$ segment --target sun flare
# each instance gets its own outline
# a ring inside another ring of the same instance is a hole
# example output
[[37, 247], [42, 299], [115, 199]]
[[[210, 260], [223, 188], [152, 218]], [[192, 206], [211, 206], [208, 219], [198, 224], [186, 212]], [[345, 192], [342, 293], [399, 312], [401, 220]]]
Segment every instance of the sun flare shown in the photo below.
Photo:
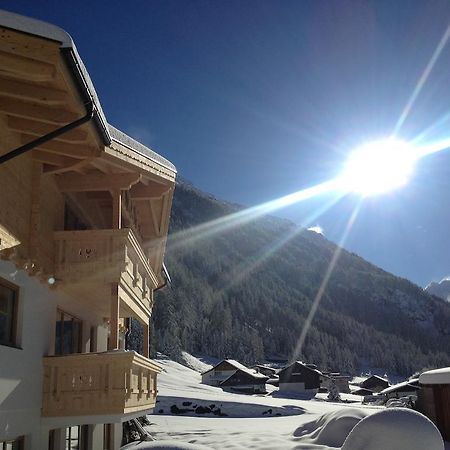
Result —
[[355, 193], [365, 196], [372, 196], [388, 192], [404, 186], [408, 181], [413, 171], [415, 163], [419, 156], [416, 149], [410, 144], [396, 139], [388, 139], [384, 140], [369, 142], [351, 153], [339, 179], [339, 186], [346, 191]]

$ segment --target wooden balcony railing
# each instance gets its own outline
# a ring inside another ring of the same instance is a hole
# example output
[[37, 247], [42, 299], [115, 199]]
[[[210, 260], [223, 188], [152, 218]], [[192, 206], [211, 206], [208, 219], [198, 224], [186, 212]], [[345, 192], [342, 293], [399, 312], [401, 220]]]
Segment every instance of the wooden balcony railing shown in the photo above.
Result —
[[64, 231], [53, 233], [56, 245], [55, 254], [55, 277], [64, 284], [79, 284], [78, 288], [82, 291], [83, 286], [92, 292], [92, 284], [118, 283], [126, 294], [132, 298], [134, 302], [139, 302], [148, 315], [152, 305], [152, 290], [158, 286], [158, 279], [133, 232], [129, 229], [102, 230]]
[[42, 416], [49, 417], [92, 415], [121, 415], [150, 409], [155, 406], [157, 390], [157, 374], [162, 370], [156, 363], [132, 351], [114, 351], [111, 352], [78, 354], [44, 357], [44, 372]]

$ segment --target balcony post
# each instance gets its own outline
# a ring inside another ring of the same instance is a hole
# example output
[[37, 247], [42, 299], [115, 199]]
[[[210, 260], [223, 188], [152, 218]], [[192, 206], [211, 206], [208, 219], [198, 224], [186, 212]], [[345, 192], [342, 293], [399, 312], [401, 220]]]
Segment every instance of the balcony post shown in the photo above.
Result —
[[118, 293], [118, 285], [114, 283], [111, 286], [111, 297], [110, 320], [110, 336], [108, 344], [108, 350], [114, 350], [119, 348], [119, 315], [120, 299]]
[[143, 356], [149, 358], [149, 348], [150, 328], [150, 324], [148, 323], [143, 325]]
[[121, 191], [120, 189], [116, 189], [112, 191], [113, 212], [112, 221], [112, 228], [115, 229], [121, 229], [122, 201], [122, 196]]

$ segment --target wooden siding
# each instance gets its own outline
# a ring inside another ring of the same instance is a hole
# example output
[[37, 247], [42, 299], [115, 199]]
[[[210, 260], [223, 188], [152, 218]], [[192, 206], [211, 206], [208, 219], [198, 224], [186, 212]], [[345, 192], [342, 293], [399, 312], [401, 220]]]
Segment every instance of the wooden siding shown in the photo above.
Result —
[[320, 374], [316, 371], [307, 367], [300, 363], [296, 362], [291, 365], [285, 368], [279, 372], [279, 381], [280, 385], [287, 383], [304, 383], [306, 389], [316, 389], [320, 387], [321, 380], [320, 379]]
[[121, 415], [150, 409], [155, 406], [157, 390], [156, 377], [162, 368], [150, 360], [134, 352], [107, 352], [101, 353], [76, 354], [64, 356], [44, 357], [44, 374], [42, 415], [48, 417], [94, 415]]
[[421, 389], [418, 396], [418, 410], [424, 414], [435, 423], [445, 440], [450, 441], [450, 384], [434, 384], [432, 385], [421, 385]]
[[259, 385], [264, 386], [268, 378], [257, 377], [238, 369], [236, 372], [227, 379], [221, 383], [221, 386], [229, 386], [250, 385]]

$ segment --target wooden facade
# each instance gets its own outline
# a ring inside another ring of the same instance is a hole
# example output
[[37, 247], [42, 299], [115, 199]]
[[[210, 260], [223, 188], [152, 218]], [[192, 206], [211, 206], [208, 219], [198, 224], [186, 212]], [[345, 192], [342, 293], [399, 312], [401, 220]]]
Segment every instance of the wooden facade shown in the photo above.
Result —
[[231, 390], [237, 392], [248, 393], [252, 394], [257, 393], [266, 393], [266, 387], [265, 385], [268, 379], [269, 378], [259, 373], [253, 373], [249, 370], [245, 371], [241, 369], [237, 369], [232, 375], [221, 383], [220, 387]]
[[437, 385], [422, 385], [418, 395], [418, 402], [417, 406], [419, 411], [425, 415], [435, 423], [445, 440], [450, 441], [450, 384], [441, 385], [435, 384]]
[[369, 390], [373, 392], [380, 392], [390, 386], [389, 382], [385, 379], [376, 375], [372, 375], [365, 380], [360, 384], [361, 388], [363, 388]]
[[317, 392], [321, 385], [322, 375], [318, 370], [307, 365], [299, 361], [296, 361], [284, 368], [278, 373], [279, 377], [279, 381], [280, 391], [312, 392]]
[[[81, 319], [87, 318], [93, 330], [100, 328], [108, 331], [103, 344], [92, 338], [92, 353], [52, 356], [53, 350], [43, 356], [43, 417], [55, 417], [77, 415], [117, 415], [119, 422], [122, 415], [154, 408], [156, 393], [156, 377], [161, 368], [149, 359], [149, 323], [153, 306], [153, 292], [165, 284], [162, 270], [176, 173], [175, 167], [167, 160], [108, 124], [89, 76], [69, 35], [57, 27], [3, 12], [0, 16], [0, 259], [37, 280], [64, 303], [64, 310], [77, 311]], [[121, 351], [120, 335], [124, 332], [125, 318], [136, 318], [144, 328], [143, 355]], [[25, 144], [30, 144], [25, 153], [6, 159]], [[74, 126], [68, 131], [58, 135], [67, 125]], [[106, 347], [109, 352], [100, 352], [96, 348]], [[47, 328], [56, 330], [53, 321]], [[51, 304], [55, 310], [61, 305]]]

